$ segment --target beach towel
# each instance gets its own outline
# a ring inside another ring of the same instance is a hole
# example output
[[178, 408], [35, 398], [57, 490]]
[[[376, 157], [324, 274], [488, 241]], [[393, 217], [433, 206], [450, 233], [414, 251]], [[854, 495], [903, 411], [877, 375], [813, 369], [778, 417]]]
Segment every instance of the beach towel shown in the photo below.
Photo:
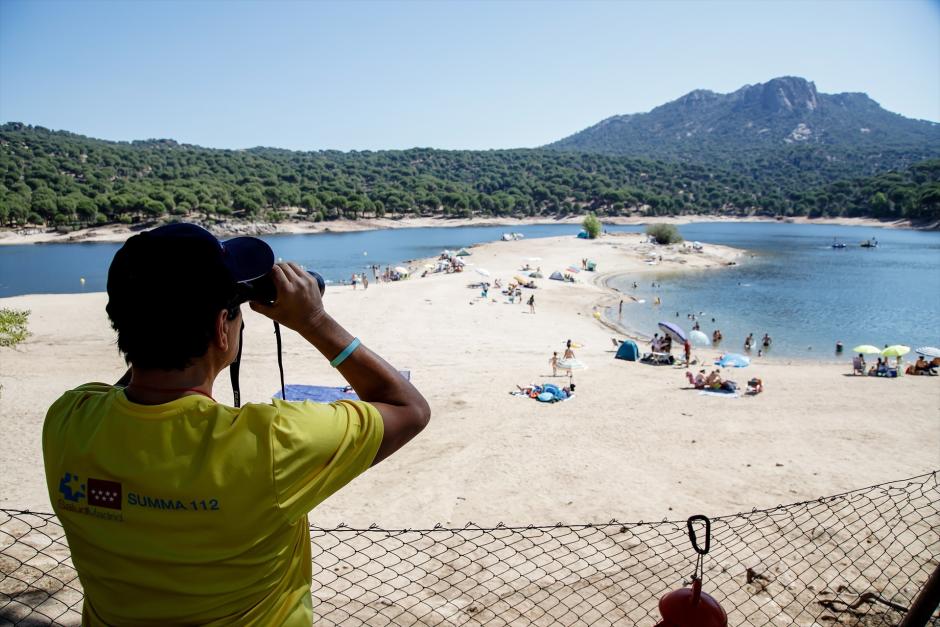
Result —
[[[285, 386], [286, 390], [286, 400], [293, 401], [303, 401], [307, 400], [317, 402], [327, 403], [342, 400], [359, 400], [358, 395], [349, 387], [339, 387], [304, 385], [290, 384]], [[271, 398], [282, 399], [281, 392], [277, 391]]]
[[737, 392], [714, 390], [702, 390], [698, 393], [701, 395], [711, 396], [725, 398], [740, 398]]

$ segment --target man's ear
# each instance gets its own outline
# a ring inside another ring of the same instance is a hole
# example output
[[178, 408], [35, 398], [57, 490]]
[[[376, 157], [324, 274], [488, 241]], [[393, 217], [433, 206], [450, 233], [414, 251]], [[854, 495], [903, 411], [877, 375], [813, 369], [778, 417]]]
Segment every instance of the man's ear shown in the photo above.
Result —
[[217, 315], [215, 323], [213, 342], [223, 351], [229, 350], [229, 325], [235, 322], [228, 319], [228, 315], [226, 310], [222, 310]]

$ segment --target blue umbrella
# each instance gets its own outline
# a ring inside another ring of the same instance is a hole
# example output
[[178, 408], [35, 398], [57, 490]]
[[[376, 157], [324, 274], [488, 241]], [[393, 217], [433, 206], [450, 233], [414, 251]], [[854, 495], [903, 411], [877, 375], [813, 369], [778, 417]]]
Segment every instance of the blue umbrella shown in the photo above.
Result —
[[722, 367], [729, 367], [742, 368], [748, 366], [750, 362], [750, 358], [743, 355], [730, 353], [723, 355], [717, 360], [715, 361], [715, 365]]
[[659, 322], [659, 328], [670, 335], [674, 340], [684, 344], [687, 340], [687, 336], [682, 328], [670, 322]]

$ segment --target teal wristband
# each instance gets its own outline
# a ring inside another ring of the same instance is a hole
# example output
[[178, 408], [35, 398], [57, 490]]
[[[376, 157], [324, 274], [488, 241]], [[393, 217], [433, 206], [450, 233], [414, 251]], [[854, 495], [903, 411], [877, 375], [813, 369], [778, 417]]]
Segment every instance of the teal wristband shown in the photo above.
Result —
[[361, 343], [358, 337], [355, 337], [349, 344], [339, 355], [330, 362], [330, 365], [335, 368], [342, 364], [360, 345]]

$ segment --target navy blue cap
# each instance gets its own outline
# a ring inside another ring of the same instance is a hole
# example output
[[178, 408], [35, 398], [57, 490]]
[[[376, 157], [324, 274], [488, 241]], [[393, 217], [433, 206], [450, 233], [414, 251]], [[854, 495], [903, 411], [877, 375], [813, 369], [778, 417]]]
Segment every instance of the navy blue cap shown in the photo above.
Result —
[[243, 236], [224, 241], [219, 240], [207, 230], [197, 225], [189, 223], [173, 223], [150, 230], [142, 234], [150, 238], [185, 239], [197, 239], [212, 243], [219, 248], [222, 261], [228, 270], [234, 282], [238, 283], [255, 280], [268, 274], [274, 265], [274, 252], [267, 243], [255, 237]]

